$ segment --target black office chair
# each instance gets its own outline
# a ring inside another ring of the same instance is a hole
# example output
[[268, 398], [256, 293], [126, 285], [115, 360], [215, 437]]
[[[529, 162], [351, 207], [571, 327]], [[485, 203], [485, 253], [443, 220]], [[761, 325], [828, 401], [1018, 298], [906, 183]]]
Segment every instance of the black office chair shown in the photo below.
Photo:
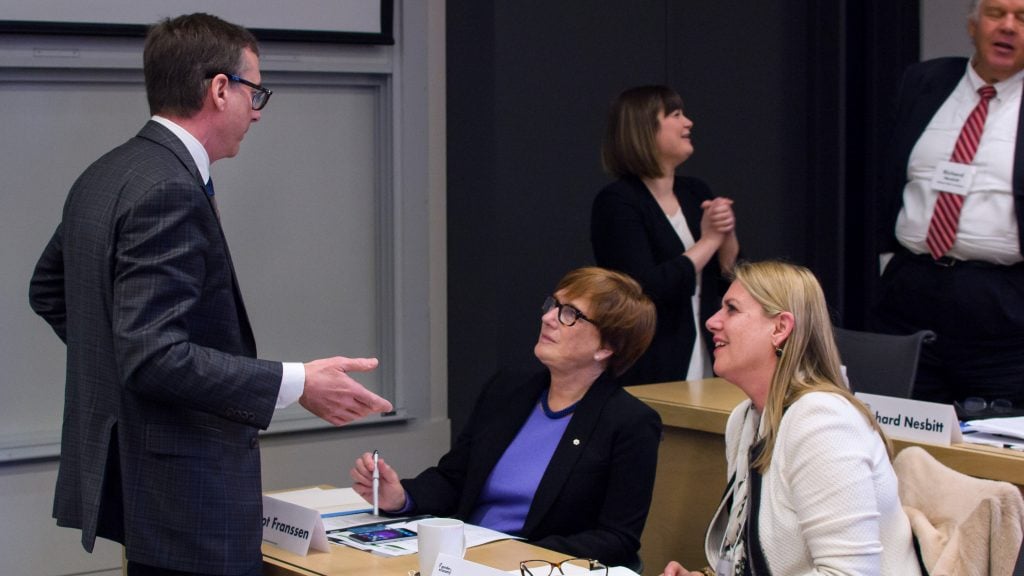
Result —
[[849, 330], [838, 327], [834, 329], [836, 342], [842, 363], [846, 366], [847, 375], [852, 391], [910, 399], [915, 379], [921, 344], [934, 341], [935, 334], [927, 329], [908, 335], [895, 335]]

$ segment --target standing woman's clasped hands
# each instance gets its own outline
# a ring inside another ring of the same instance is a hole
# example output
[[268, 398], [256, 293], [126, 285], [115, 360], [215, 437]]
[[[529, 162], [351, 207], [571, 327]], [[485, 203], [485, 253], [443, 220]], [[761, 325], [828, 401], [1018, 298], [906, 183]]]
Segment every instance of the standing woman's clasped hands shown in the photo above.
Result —
[[728, 272], [737, 261], [739, 250], [739, 244], [736, 232], [736, 218], [733, 209], [733, 200], [725, 197], [717, 197], [702, 202], [700, 207], [703, 211], [701, 221], [701, 237], [712, 241], [720, 240], [717, 251], [719, 263], [722, 270]]
[[733, 200], [725, 197], [717, 197], [710, 200], [706, 200], [701, 203], [701, 207], [703, 211], [701, 224], [702, 232], [702, 236], [710, 234], [720, 234], [724, 236], [735, 235], [736, 218], [732, 208]]

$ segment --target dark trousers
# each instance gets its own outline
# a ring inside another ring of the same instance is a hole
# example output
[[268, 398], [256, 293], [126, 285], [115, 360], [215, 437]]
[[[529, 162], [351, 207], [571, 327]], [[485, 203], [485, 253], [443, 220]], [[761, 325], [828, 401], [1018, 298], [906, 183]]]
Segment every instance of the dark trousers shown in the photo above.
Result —
[[[128, 561], [126, 575], [129, 576], [216, 576], [214, 575], [207, 575], [166, 569]], [[253, 569], [255, 570], [236, 576], [263, 576], [262, 561]]]
[[969, 397], [980, 397], [986, 400], [1009, 399], [1016, 408], [1024, 408], [1024, 265], [1002, 266], [970, 261], [959, 261], [950, 266], [940, 265], [926, 255], [913, 255], [905, 251], [896, 254], [882, 275], [879, 301], [872, 309], [870, 327], [873, 331], [896, 334], [907, 334], [923, 329], [932, 330], [938, 336], [933, 343], [923, 346], [913, 394], [914, 398], [934, 402], [951, 403]]

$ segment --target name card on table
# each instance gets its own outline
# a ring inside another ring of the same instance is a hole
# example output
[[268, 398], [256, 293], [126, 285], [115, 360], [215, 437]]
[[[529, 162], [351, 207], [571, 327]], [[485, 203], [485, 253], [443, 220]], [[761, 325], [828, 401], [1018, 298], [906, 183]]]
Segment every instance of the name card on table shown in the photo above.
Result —
[[480, 564], [476, 563], [443, 552], [438, 554], [432, 571], [430, 576], [508, 576], [509, 572], [503, 571]]
[[867, 405], [884, 431], [893, 438], [948, 446], [952, 443], [961, 443], [963, 440], [955, 410], [951, 405], [862, 393], [857, 393], [856, 397]]
[[263, 495], [263, 540], [295, 554], [305, 556], [310, 548], [325, 552], [330, 550], [319, 511], [277, 499], [268, 495]]

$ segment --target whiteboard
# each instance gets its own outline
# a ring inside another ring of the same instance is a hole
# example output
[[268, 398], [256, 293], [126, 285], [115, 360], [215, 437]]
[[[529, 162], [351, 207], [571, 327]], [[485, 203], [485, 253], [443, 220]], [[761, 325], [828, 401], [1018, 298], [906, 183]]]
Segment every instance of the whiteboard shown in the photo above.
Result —
[[0, 11], [0, 32], [70, 33], [142, 35], [146, 27], [164, 18], [196, 12], [205, 12], [249, 28], [261, 39], [287, 40], [300, 39], [341, 42], [392, 44], [392, 22], [393, 0], [292, 0], [288, 2], [274, 2], [270, 0], [167, 0], [157, 3], [134, 0], [38, 0], [31, 2], [4, 2]]
[[[263, 80], [276, 91], [260, 121], [249, 130], [238, 157], [217, 161], [212, 168], [225, 230], [262, 359], [302, 362], [332, 355], [391, 357], [393, 345], [386, 327], [390, 265], [380, 248], [382, 236], [391, 233], [381, 211], [390, 198], [386, 156], [390, 143], [384, 118], [388, 112], [387, 78], [353, 74], [313, 75], [264, 73]], [[6, 179], [0, 200], [0, 336], [0, 461], [56, 454], [63, 407], [65, 347], [43, 320], [33, 315], [28, 304], [28, 285], [36, 261], [59, 220], [63, 203], [72, 182], [94, 159], [133, 136], [149, 118], [140, 71], [95, 71], [83, 76], [70, 70], [0, 71], [0, 114], [7, 133], [26, 137], [0, 139], [0, 171]], [[292, 430], [325, 425], [297, 405], [275, 415], [271, 430]], [[393, 375], [390, 366], [356, 378], [371, 389], [391, 395]]]

